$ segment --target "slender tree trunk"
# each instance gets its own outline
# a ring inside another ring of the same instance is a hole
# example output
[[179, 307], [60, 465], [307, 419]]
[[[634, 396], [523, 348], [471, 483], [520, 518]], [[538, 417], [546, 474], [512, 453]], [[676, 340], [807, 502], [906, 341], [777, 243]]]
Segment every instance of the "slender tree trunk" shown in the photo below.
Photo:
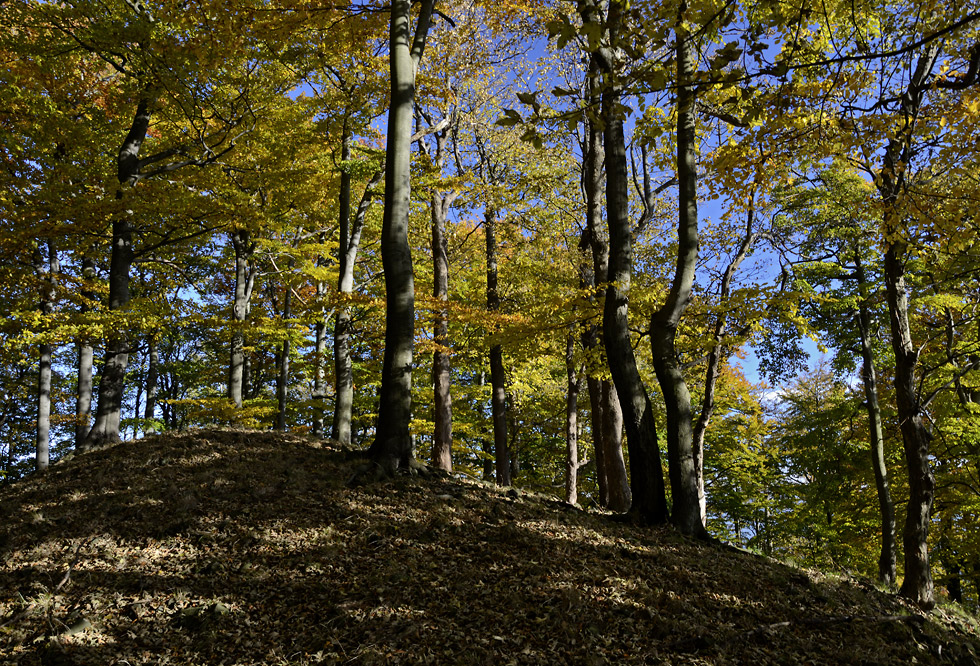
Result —
[[[511, 486], [510, 463], [510, 455], [508, 450], [505, 375], [501, 344], [492, 344], [489, 351], [489, 358], [491, 381], [491, 415], [492, 419], [496, 476], [497, 486]], [[486, 245], [487, 275], [487, 310], [492, 313], [499, 312], [500, 304], [498, 289], [498, 272], [496, 250], [496, 224], [497, 212], [489, 206], [485, 211], [484, 226]]]
[[871, 315], [868, 306], [868, 287], [864, 269], [859, 252], [855, 251], [855, 276], [861, 297], [858, 314], [862, 361], [862, 377], [865, 396], [865, 402], [869, 423], [869, 435], [872, 463], [879, 503], [882, 543], [878, 566], [878, 581], [885, 585], [894, 585], [896, 576], [895, 512], [890, 493], [887, 467], [885, 462], [883, 429], [878, 395], [877, 380], [872, 347]]
[[[79, 447], [90, 430], [90, 423], [93, 383], [92, 375], [94, 356], [94, 349], [87, 336], [83, 336], [78, 343], [77, 379], [76, 416], [75, 447]], [[92, 286], [96, 276], [95, 263], [90, 259], [84, 256], [81, 261], [82, 289], [82, 297], [85, 302], [94, 302], [97, 297]], [[86, 305], [82, 305], [82, 313], [88, 312], [90, 308]]]
[[934, 587], [929, 563], [928, 538], [929, 524], [935, 489], [935, 479], [929, 464], [931, 434], [927, 426], [916, 375], [918, 352], [912, 340], [908, 311], [909, 297], [905, 274], [908, 249], [903, 234], [901, 195], [905, 188], [906, 178], [905, 170], [910, 161], [915, 119], [921, 106], [926, 82], [936, 60], [939, 47], [930, 45], [919, 59], [908, 87], [901, 100], [901, 110], [906, 123], [888, 142], [878, 186], [884, 203], [883, 228], [885, 241], [884, 274], [895, 363], [895, 380], [897, 413], [902, 434], [909, 480], [909, 500], [903, 535], [905, 567], [905, 577], [900, 589], [901, 594], [926, 610], [934, 606]]
[[238, 409], [242, 407], [245, 389], [245, 355], [244, 351], [245, 325], [250, 309], [250, 301], [254, 285], [254, 269], [252, 262], [255, 244], [246, 228], [231, 231], [230, 235], [235, 255], [235, 289], [232, 306], [232, 324], [233, 328], [230, 353], [228, 388], [228, 397]]
[[[125, 376], [129, 360], [129, 335], [123, 328], [111, 332], [106, 342], [106, 354], [100, 379], [95, 423], [80, 447], [83, 450], [120, 441], [120, 424]], [[112, 241], [110, 258], [108, 308], [111, 312], [126, 309], [130, 300], [130, 271], [133, 260], [132, 234], [133, 230], [128, 211], [123, 213], [112, 222]], [[139, 174], [139, 152], [147, 133], [151, 116], [150, 109], [154, 101], [148, 97], [142, 97], [139, 101], [132, 125], [120, 148], [117, 160], [117, 175], [119, 186], [116, 196], [117, 200], [125, 198], [125, 188], [134, 184]]]
[[[147, 394], [144, 417], [149, 422], [153, 421], [155, 417], [156, 403], [158, 395], [159, 367], [159, 358], [158, 339], [156, 335], [151, 335], [148, 339], [148, 367], [146, 383], [146, 394]], [[156, 431], [156, 427], [148, 423], [146, 434], [152, 433]]]
[[703, 397], [699, 416], [694, 425], [692, 437], [694, 457], [697, 465], [696, 471], [701, 520], [705, 525], [706, 515], [706, 498], [704, 488], [703, 466], [705, 437], [715, 406], [715, 391], [722, 360], [728, 357], [728, 350], [725, 343], [727, 332], [727, 313], [731, 292], [731, 285], [734, 275], [759, 236], [753, 229], [754, 223], [754, 210], [749, 209], [747, 216], [745, 233], [738, 250], [725, 269], [720, 288], [720, 310], [714, 326], [712, 345], [708, 355]]
[[[452, 411], [448, 297], [448, 277], [449, 269], [447, 240], [445, 235], [448, 210], [456, 195], [440, 193], [435, 186], [432, 190], [430, 207], [432, 228], [431, 246], [433, 261], [433, 295], [438, 305], [433, 318], [433, 340], [435, 347], [432, 370], [434, 401], [434, 430], [431, 460], [434, 467], [447, 471], [452, 471], [451, 445], [452, 441]], [[448, 131], [444, 130], [436, 135], [436, 151], [434, 163], [440, 170], [444, 164], [443, 154]]]
[[580, 389], [580, 381], [574, 357], [574, 337], [570, 332], [566, 340], [566, 353], [565, 357], [567, 380], [566, 411], [566, 464], [565, 487], [565, 501], [570, 504], [577, 505], [577, 488], [578, 470], [580, 466], [578, 451], [578, 397]]
[[[48, 468], [50, 455], [50, 426], [51, 404], [52, 374], [51, 361], [53, 345], [47, 341], [39, 345], [39, 365], [37, 399], [37, 414], [35, 470], [42, 473]], [[40, 283], [40, 294], [39, 309], [43, 318], [47, 319], [53, 314], [57, 283], [60, 267], [54, 243], [50, 239], [47, 243], [47, 261], [43, 256], [39, 245], [35, 248], [34, 257], [36, 274]]]
[[[286, 429], [287, 392], [289, 379], [290, 359], [290, 341], [288, 335], [283, 341], [278, 352], [278, 369], [276, 383], [277, 409], [276, 430], [283, 433]], [[291, 315], [291, 289], [287, 284], [283, 302], [282, 323], [287, 326]]]
[[[698, 470], [701, 464], [694, 452], [691, 401], [682, 365], [676, 355], [675, 338], [679, 322], [690, 301], [698, 253], [698, 231], [696, 182], [695, 91], [692, 83], [694, 60], [686, 36], [677, 32], [678, 91], [677, 96], [677, 169], [679, 185], [678, 256], [675, 274], [666, 302], [651, 318], [650, 333], [654, 366], [665, 402], [666, 412], [668, 465], [673, 503], [673, 523], [683, 533], [707, 538], [699, 497]], [[687, 4], [681, 3], [682, 14]]]
[[367, 212], [373, 201], [374, 189], [380, 182], [384, 172], [378, 170], [372, 177], [365, 189], [353, 221], [349, 222], [349, 216], [341, 210], [338, 291], [342, 300], [337, 308], [334, 330], [335, 402], [331, 438], [344, 445], [350, 444], [352, 436], [351, 427], [353, 400], [353, 369], [350, 347], [350, 332], [351, 328], [350, 309], [346, 301], [354, 291], [354, 271], [362, 229]]
[[411, 0], [394, 0], [391, 4], [390, 49], [391, 102], [389, 109], [385, 177], [386, 181], [381, 246], [386, 295], [386, 332], [376, 437], [369, 450], [370, 457], [390, 474], [398, 467], [408, 468], [413, 460], [412, 439], [409, 428], [412, 408], [412, 379], [414, 328], [414, 282], [412, 258], [408, 241], [408, 227], [410, 207], [410, 160], [415, 91], [415, 75], [425, 47], [434, 0], [422, 0], [414, 39], [411, 30]]

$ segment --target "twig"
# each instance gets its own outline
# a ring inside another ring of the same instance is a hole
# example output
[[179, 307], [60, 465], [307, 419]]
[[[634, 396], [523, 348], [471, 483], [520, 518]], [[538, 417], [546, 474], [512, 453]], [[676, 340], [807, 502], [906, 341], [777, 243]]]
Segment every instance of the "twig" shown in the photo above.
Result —
[[[59, 592], [70, 580], [71, 573], [79, 561], [79, 553], [83, 546], [87, 546], [95, 538], [94, 536], [77, 545], [73, 554], [73, 558], [61, 580], [52, 590], [52, 594]], [[26, 608], [0, 623], [0, 628], [2, 628], [19, 621], [32, 613], [37, 604], [35, 602], [28, 605]]]

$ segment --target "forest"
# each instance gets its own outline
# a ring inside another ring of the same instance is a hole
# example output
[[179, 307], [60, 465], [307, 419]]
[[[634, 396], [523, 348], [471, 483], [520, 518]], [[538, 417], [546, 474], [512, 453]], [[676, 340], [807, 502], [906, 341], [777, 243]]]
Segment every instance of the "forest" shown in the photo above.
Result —
[[7, 0], [0, 17], [0, 481], [13, 484], [63, 457], [150, 435], [216, 426], [289, 432], [360, 450], [371, 462], [354, 482], [437, 470], [540, 493], [703, 540], [715, 539], [824, 570], [867, 576], [926, 610], [945, 599], [976, 609], [980, 600], [980, 258], [977, 254], [980, 138], [980, 3], [925, 0], [636, 0], [390, 0]]

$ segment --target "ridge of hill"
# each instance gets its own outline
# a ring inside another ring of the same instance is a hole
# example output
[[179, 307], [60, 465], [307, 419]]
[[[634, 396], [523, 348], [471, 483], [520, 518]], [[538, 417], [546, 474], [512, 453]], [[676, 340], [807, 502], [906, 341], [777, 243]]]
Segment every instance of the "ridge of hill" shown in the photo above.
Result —
[[975, 619], [944, 609], [925, 614], [865, 581], [826, 576], [732, 549], [685, 539], [669, 528], [640, 527], [581, 511], [554, 500], [456, 478], [398, 478], [357, 488], [345, 487], [357, 464], [345, 452], [305, 437], [253, 431], [208, 430], [157, 436], [92, 452], [52, 466], [49, 473], [0, 489], [0, 664], [57, 666], [115, 664], [478, 664], [980, 664], [980, 631]]

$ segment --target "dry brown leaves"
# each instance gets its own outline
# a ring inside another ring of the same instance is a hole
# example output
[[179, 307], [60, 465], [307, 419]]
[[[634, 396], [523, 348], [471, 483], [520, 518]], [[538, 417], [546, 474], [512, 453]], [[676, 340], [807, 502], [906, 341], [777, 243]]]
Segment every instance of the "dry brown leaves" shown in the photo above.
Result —
[[0, 664], [139, 664], [590, 664], [977, 664], [980, 641], [975, 621], [941, 612], [926, 617], [865, 582], [822, 577], [759, 557], [683, 539], [669, 529], [644, 528], [585, 513], [539, 496], [511, 496], [469, 480], [401, 478], [356, 489], [343, 486], [355, 465], [342, 452], [300, 437], [261, 432], [214, 430], [156, 437], [92, 453], [54, 466], [48, 474], [0, 491]]

